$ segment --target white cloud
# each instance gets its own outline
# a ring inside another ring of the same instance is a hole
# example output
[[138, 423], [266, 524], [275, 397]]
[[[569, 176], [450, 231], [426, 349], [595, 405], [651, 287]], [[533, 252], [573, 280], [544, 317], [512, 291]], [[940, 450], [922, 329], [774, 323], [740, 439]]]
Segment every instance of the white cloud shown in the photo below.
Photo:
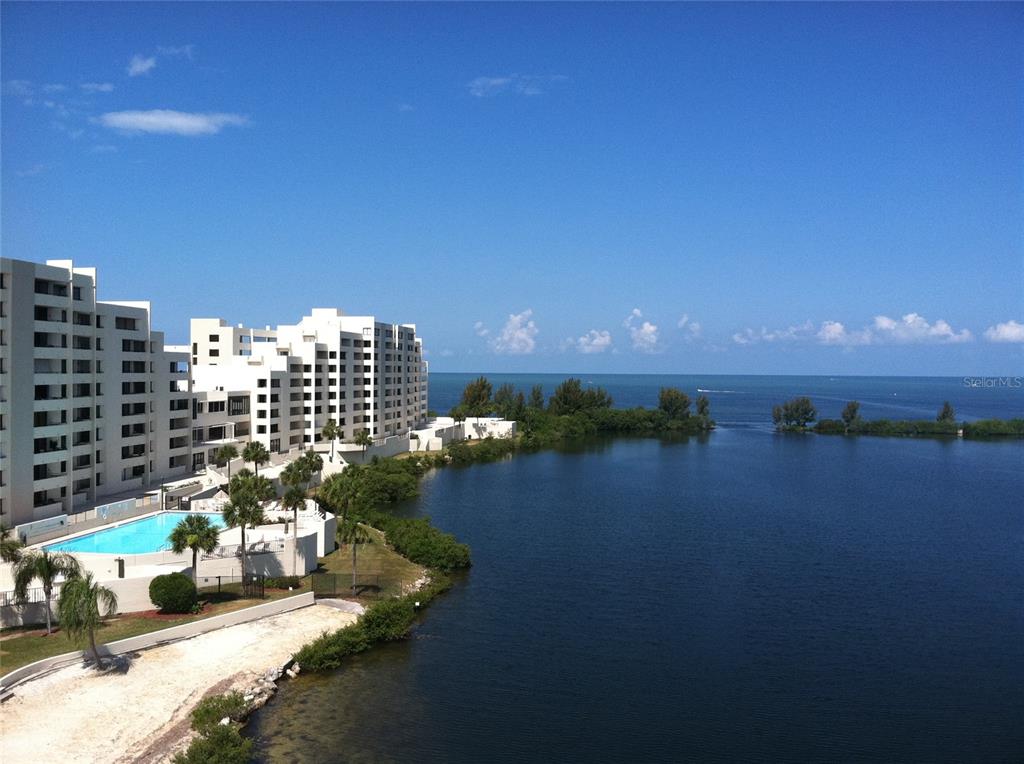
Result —
[[145, 57], [139, 54], [135, 54], [131, 59], [127, 68], [128, 77], [134, 77], [146, 74], [156, 66], [157, 61], [155, 56]]
[[478, 337], [487, 337], [490, 333], [489, 329], [487, 329], [481, 321], [477, 321], [474, 325], [474, 331]]
[[536, 344], [535, 338], [539, 331], [531, 319], [532, 309], [527, 309], [518, 314], [510, 314], [507, 321], [499, 334], [492, 338], [490, 342], [491, 347], [495, 353], [506, 354], [529, 354], [533, 352]]
[[871, 330], [874, 338], [881, 342], [904, 343], [957, 343], [970, 341], [974, 338], [967, 328], [956, 333], [946, 321], [939, 319], [930, 325], [920, 314], [910, 313], [905, 315], [899, 321], [880, 315], [875, 317]]
[[34, 89], [31, 81], [25, 80], [8, 80], [4, 85], [4, 93], [20, 97], [30, 97], [34, 94]]
[[88, 82], [86, 83], [81, 83], [80, 88], [87, 93], [108, 93], [114, 91], [114, 85], [111, 83], [100, 83]]
[[578, 352], [586, 354], [600, 353], [612, 348], [612, 338], [609, 332], [604, 330], [590, 330], [587, 334], [578, 338], [574, 344]]
[[688, 314], [683, 314], [677, 322], [677, 328], [684, 331], [684, 341], [691, 342], [701, 337], [702, 333], [702, 326], [700, 322], [691, 320]]
[[910, 313], [897, 320], [882, 315], [876, 316], [872, 324], [859, 330], [847, 329], [843, 323], [831, 320], [825, 321], [817, 328], [809, 321], [782, 329], [769, 330], [763, 326], [758, 330], [749, 328], [732, 335], [733, 343], [744, 345], [766, 342], [815, 341], [825, 345], [848, 347], [870, 345], [913, 344], [923, 344], [927, 343], [944, 344], [967, 342], [974, 338], [968, 329], [956, 331], [942, 318], [931, 323], [916, 313]]
[[64, 92], [67, 88], [64, 84], [55, 84], [45, 84], [42, 88], [43, 92], [50, 93]]
[[399, 112], [406, 113], [410, 112], [415, 111], [415, 107], [411, 104], [404, 102], [402, 102], [396, 105]]
[[531, 96], [543, 94], [550, 84], [568, 81], [568, 77], [561, 75], [532, 75], [510, 74], [501, 76], [480, 76], [467, 83], [467, 87], [471, 95], [478, 98], [496, 95], [503, 92], [512, 92], [520, 95]]
[[247, 118], [241, 115], [226, 113], [192, 113], [157, 109], [146, 111], [132, 111], [110, 112], [101, 115], [96, 121], [106, 127], [132, 133], [172, 134], [190, 136], [216, 134], [225, 126], [239, 126], [247, 123]]
[[454, 356], [454, 352], [447, 348], [440, 351], [439, 355], [446, 358]]
[[1003, 343], [1024, 343], [1024, 324], [1019, 323], [1014, 320], [1010, 320], [1006, 322], [997, 324], [986, 329], [983, 336], [990, 342]]
[[841, 322], [831, 321], [824, 321], [815, 336], [818, 341], [826, 345], [853, 346], [870, 344], [872, 340], [871, 330], [848, 331]]
[[633, 322], [642, 319], [643, 315], [639, 308], [634, 308], [622, 323], [629, 331], [633, 349], [645, 353], [655, 353], [660, 349], [658, 343], [659, 339], [657, 326], [645, 320], [638, 324]]

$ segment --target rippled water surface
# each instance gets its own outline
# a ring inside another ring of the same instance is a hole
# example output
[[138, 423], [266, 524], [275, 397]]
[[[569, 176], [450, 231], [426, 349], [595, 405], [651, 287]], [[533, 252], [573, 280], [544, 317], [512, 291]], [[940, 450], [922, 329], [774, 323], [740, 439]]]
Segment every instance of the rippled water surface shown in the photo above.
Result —
[[1021, 444], [777, 435], [758, 428], [722, 428], [706, 438], [595, 441], [575, 449], [517, 456], [502, 463], [438, 471], [425, 478], [422, 497], [402, 511], [427, 514], [472, 546], [475, 566], [452, 590], [431, 606], [410, 641], [373, 650], [335, 673], [290, 681], [251, 725], [264, 761], [386, 761], [407, 762], [560, 760], [612, 762], [701, 760], [1020, 761], [1024, 752], [1024, 450]]

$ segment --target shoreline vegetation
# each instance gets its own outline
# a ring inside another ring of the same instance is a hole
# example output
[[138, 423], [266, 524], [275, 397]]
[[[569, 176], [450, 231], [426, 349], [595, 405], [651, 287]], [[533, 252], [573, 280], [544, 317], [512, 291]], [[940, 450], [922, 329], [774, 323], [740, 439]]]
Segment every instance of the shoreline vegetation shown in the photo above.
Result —
[[989, 419], [972, 422], [957, 422], [954, 408], [948, 401], [944, 403], [935, 419], [901, 420], [881, 419], [869, 420], [859, 417], [860, 403], [856, 401], [847, 402], [840, 419], [818, 418], [814, 404], [808, 397], [799, 397], [773, 407], [772, 417], [778, 432], [814, 433], [824, 435], [860, 435], [890, 437], [915, 437], [979, 439], [1024, 438], [1024, 419]]

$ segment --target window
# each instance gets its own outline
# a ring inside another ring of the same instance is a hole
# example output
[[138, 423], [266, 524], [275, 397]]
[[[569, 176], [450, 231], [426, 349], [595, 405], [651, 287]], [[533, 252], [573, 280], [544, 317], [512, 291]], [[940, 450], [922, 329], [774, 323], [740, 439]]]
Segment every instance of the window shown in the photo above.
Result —
[[210, 349], [209, 354], [211, 357], [219, 357], [219, 349], [213, 348], [214, 349]]
[[209, 341], [214, 343], [219, 342], [219, 335], [215, 334], [211, 334], [210, 336], [209, 334]]
[[135, 331], [137, 328], [137, 319], [121, 316], [115, 316], [115, 328], [121, 330], [126, 330]]

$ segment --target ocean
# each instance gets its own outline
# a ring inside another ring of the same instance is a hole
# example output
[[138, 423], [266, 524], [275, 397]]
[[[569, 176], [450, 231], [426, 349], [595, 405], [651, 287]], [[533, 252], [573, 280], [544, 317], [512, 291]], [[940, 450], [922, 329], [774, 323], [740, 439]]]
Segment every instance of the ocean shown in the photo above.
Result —
[[[601, 762], [678, 761], [1021, 761], [1024, 741], [1024, 443], [776, 434], [770, 424], [770, 406], [796, 395], [810, 395], [823, 416], [836, 416], [847, 400], [857, 399], [866, 417], [931, 418], [948, 399], [963, 418], [1024, 416], [1024, 390], [1012, 387], [967, 387], [962, 379], [593, 375], [581, 379], [607, 388], [619, 406], [655, 405], [660, 385], [707, 391], [719, 429], [702, 437], [594, 439], [497, 463], [433, 471], [424, 478], [420, 497], [397, 510], [410, 516], [425, 515], [472, 546], [474, 567], [425, 612], [411, 639], [356, 656], [337, 672], [289, 681], [249, 725], [262, 761], [518, 762], [543, 760]], [[468, 375], [431, 375], [431, 407], [443, 412], [455, 403]], [[492, 382], [552, 388], [562, 375], [492, 375]]]

